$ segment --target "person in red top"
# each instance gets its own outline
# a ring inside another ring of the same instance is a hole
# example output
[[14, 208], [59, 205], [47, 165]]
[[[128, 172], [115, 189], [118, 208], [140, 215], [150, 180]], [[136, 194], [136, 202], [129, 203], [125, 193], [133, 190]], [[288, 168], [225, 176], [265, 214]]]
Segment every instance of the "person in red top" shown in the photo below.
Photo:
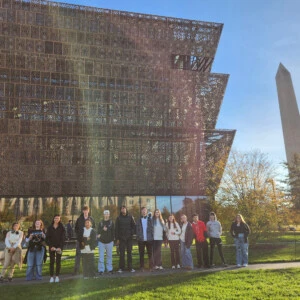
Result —
[[[203, 262], [204, 262], [204, 268], [209, 268], [208, 246], [208, 244], [206, 239], [207, 235], [207, 231], [205, 223], [199, 220], [197, 214], [193, 214], [193, 221], [192, 226], [195, 237], [196, 243], [196, 248], [197, 258], [198, 268], [200, 268], [203, 266]], [[202, 254], [203, 256], [203, 261], [202, 259]]]

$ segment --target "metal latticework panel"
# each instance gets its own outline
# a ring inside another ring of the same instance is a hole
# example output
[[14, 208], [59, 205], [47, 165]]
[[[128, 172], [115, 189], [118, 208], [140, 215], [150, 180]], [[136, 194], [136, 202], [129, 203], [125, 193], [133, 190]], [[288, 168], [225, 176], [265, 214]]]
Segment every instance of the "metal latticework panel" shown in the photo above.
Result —
[[214, 131], [229, 75], [210, 73], [222, 29], [222, 24], [179, 19], [87, 7], [43, 1], [0, 0], [0, 196], [137, 195], [204, 195], [206, 182], [211, 173], [217, 160], [227, 158], [234, 136], [234, 131]]

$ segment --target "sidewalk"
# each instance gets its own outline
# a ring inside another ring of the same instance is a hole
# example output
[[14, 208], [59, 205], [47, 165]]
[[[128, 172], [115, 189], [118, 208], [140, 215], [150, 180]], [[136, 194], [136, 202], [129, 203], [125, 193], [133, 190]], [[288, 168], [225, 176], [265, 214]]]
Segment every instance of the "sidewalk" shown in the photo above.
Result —
[[[174, 274], [182, 272], [207, 273], [213, 273], [222, 271], [243, 270], [248, 269], [252, 270], [269, 269], [277, 269], [296, 268], [300, 268], [300, 262], [287, 262], [285, 263], [277, 263], [257, 264], [253, 264], [246, 267], [239, 268], [234, 265], [230, 265], [227, 267], [216, 267], [208, 269], [197, 269], [197, 268], [188, 271], [183, 269], [178, 270], [166, 269], [158, 271], [150, 272], [148, 271], [144, 272], [136, 271], [135, 273], [127, 272], [126, 271], [120, 274], [117, 272], [111, 275], [105, 274], [101, 276], [96, 276], [95, 279], [109, 278], [145, 276], [154, 276], [159, 275]], [[0, 284], [0, 286], [15, 285], [34, 284], [49, 283], [50, 276], [44, 276], [42, 280], [36, 281], [36, 280], [28, 282], [23, 278], [13, 278], [13, 281], [11, 282], [6, 281]], [[60, 283], [66, 280], [83, 279], [81, 275], [72, 276], [71, 274], [60, 275]], [[52, 284], [57, 284], [56, 282]]]

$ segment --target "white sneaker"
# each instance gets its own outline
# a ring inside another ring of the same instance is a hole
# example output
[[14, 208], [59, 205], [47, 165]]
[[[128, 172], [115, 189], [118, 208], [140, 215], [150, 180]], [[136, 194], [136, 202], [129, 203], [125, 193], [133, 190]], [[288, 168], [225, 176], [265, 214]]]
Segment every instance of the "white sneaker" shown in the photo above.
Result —
[[155, 269], [158, 270], [159, 268], [159, 266], [155, 266]]
[[49, 282], [52, 283], [54, 283], [54, 279], [55, 278], [51, 277]]
[[59, 278], [60, 277], [56, 276], [55, 281], [55, 283], [58, 283], [59, 282]]
[[247, 264], [243, 264], [243, 267], [247, 267], [249, 265]]
[[237, 264], [237, 267], [241, 267], [241, 265], [239, 264]]
[[121, 269], [120, 269], [116, 272], [121, 273], [124, 271]]
[[135, 272], [135, 269], [131, 269], [130, 272], [133, 273]]
[[157, 267], [160, 269], [158, 270], [162, 270], [165, 269], [161, 266]]
[[175, 266], [172, 266], [172, 269], [175, 269]]
[[180, 269], [181, 268], [179, 264], [177, 265], [177, 269]]

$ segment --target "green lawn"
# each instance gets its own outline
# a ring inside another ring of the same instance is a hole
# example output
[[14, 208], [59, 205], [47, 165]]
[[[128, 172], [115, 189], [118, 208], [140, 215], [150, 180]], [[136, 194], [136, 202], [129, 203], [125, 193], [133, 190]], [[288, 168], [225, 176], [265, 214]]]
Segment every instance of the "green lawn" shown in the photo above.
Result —
[[[106, 276], [96, 279], [83, 280], [83, 279], [64, 280], [59, 284], [42, 283], [33, 285], [25, 283], [18, 285], [0, 285], [0, 293], [4, 291], [3, 300], [14, 299], [44, 299], [147, 299], [267, 299], [300, 299], [300, 268], [295, 269], [273, 270], [260, 270], [256, 271], [247, 269], [227, 270], [212, 273], [175, 271], [170, 274], [156, 272], [149, 275], [142, 275], [138, 272], [128, 277], [121, 277], [116, 274], [110, 277]], [[278, 238], [278, 234], [270, 234], [269, 239], [260, 241], [255, 245], [250, 245], [249, 256], [249, 263], [278, 262], [300, 261], [300, 235], [288, 232]], [[75, 249], [64, 250], [62, 266], [62, 274], [69, 274], [73, 273]], [[224, 253], [228, 264], [235, 264], [235, 249], [233, 245], [224, 243]], [[162, 254], [164, 267], [170, 268], [170, 248], [163, 248]], [[137, 246], [134, 246], [133, 255], [133, 266], [138, 270], [139, 260]], [[26, 264], [21, 271], [16, 268], [15, 277], [25, 278]], [[118, 269], [118, 257], [114, 248], [113, 257], [114, 270]], [[43, 271], [44, 276], [49, 276], [49, 260], [44, 264]], [[191, 246], [195, 265], [196, 263], [195, 247]], [[220, 263], [217, 250], [215, 254], [216, 264]], [[99, 252], [96, 249], [95, 262], [96, 267]]]
[[200, 273], [179, 271], [172, 274], [140, 276], [137, 273], [130, 277], [106, 276], [96, 279], [85, 280], [81, 279], [73, 280], [66, 280], [58, 284], [53, 284], [45, 283], [36, 285], [0, 286], [0, 292], [5, 290], [5, 300], [14, 299], [58, 299], [70, 300], [81, 299], [194, 299], [300, 299], [300, 291], [299, 287], [300, 277], [300, 268], [296, 269], [272, 270], [259, 270], [257, 271], [242, 269], [231, 271], [228, 270], [215, 273]]

